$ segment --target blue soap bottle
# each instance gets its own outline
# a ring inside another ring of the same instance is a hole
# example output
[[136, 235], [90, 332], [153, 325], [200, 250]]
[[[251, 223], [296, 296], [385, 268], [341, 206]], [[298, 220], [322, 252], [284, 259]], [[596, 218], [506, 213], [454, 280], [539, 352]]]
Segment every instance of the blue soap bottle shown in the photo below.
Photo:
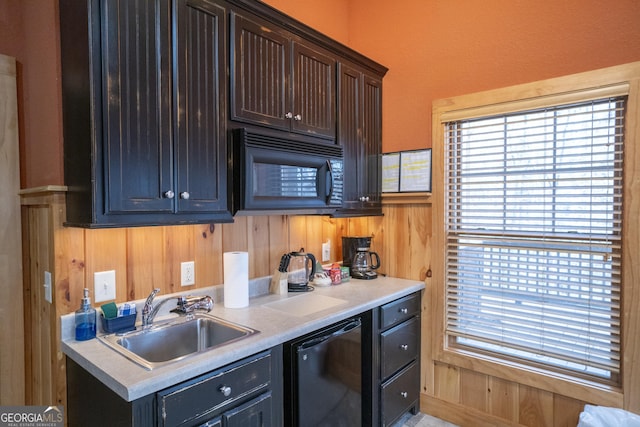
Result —
[[89, 294], [89, 290], [85, 288], [84, 291], [84, 296], [82, 299], [81, 306], [75, 313], [75, 337], [77, 341], [83, 341], [95, 338], [96, 334], [96, 310], [91, 305]]

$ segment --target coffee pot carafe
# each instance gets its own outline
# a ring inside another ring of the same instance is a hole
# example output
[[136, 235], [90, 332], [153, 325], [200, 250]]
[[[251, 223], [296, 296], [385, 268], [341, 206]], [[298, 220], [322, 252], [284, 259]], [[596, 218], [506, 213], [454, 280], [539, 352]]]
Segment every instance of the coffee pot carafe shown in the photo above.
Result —
[[301, 248], [300, 251], [292, 252], [283, 256], [283, 262], [286, 262], [287, 266], [286, 270], [288, 273], [287, 277], [288, 283], [288, 290], [291, 292], [301, 292], [313, 290], [313, 287], [309, 286], [308, 284], [313, 278], [316, 268], [316, 260], [313, 254], [304, 252], [304, 248]]
[[377, 277], [376, 271], [380, 266], [380, 258], [377, 253], [369, 250], [371, 246], [371, 237], [366, 236], [360, 237], [342, 237], [343, 249], [343, 266], [349, 267], [351, 277], [358, 279], [373, 279]]
[[366, 248], [358, 248], [355, 253], [351, 264], [351, 273], [352, 277], [362, 279], [373, 279], [377, 277], [377, 273], [373, 270], [377, 270], [380, 266], [380, 260], [379, 256], [376, 252], [370, 251]]

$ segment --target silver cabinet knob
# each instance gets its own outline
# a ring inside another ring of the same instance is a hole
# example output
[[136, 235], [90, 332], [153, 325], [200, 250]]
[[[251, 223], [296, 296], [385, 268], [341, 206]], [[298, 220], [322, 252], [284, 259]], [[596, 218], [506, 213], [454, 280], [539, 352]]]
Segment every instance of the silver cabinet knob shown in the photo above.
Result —
[[287, 112], [285, 115], [286, 120], [287, 119], [291, 119], [293, 118], [293, 114], [291, 112]]
[[400, 344], [400, 349], [404, 350], [404, 351], [408, 350], [409, 346], [406, 344], [402, 344], [401, 346]]
[[406, 308], [402, 308], [398, 311], [403, 314], [407, 314], [408, 313], [408, 309]]
[[175, 195], [175, 194], [172, 190], [168, 190], [164, 193], [164, 197], [169, 199], [173, 199]]
[[403, 398], [407, 398], [408, 397], [408, 393], [404, 391], [402, 392], [400, 392], [400, 394]]
[[231, 387], [223, 385], [223, 386], [220, 387], [219, 390], [225, 397], [227, 397], [231, 395]]
[[294, 116], [294, 120], [299, 121], [300, 121], [302, 120], [302, 116], [299, 114], [298, 114]]
[[187, 200], [191, 197], [190, 196], [189, 192], [181, 192], [180, 194], [180, 198], [186, 200]]

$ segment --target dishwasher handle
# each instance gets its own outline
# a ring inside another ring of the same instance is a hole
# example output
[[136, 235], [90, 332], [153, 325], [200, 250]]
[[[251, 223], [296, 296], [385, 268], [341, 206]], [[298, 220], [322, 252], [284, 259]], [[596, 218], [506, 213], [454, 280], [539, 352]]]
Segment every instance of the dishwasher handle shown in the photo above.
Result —
[[297, 346], [297, 353], [308, 349], [327, 341], [328, 340], [333, 338], [347, 333], [354, 329], [360, 327], [362, 323], [359, 318], [352, 320], [338, 329], [330, 333], [316, 337], [315, 337], [308, 341], [306, 341]]

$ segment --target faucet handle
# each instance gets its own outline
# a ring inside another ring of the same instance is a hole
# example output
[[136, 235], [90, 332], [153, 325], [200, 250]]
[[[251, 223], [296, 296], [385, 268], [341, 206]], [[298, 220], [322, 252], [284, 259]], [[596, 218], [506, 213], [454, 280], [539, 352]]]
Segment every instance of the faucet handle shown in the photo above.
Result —
[[214, 303], [213, 299], [209, 296], [205, 296], [199, 300], [196, 305], [197, 306], [196, 308], [202, 309], [206, 309], [207, 312], [210, 312], [212, 310]]
[[153, 300], [157, 294], [160, 290], [159, 288], [155, 288], [149, 295], [146, 300], [143, 309], [143, 314], [149, 313], [152, 309]]
[[171, 312], [184, 313], [188, 313], [192, 312], [197, 309], [201, 310], [205, 310], [210, 313], [214, 303], [213, 300], [210, 296], [197, 297], [199, 296], [184, 296], [178, 298], [177, 307]]

